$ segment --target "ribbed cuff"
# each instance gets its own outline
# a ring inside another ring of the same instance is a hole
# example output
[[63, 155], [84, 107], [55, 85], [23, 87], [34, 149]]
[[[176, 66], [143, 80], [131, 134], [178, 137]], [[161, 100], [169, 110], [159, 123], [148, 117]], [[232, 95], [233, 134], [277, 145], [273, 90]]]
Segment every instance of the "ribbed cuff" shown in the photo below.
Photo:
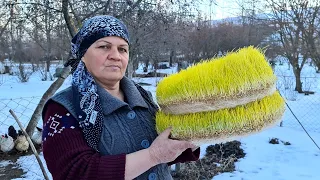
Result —
[[125, 170], [126, 158], [126, 154], [118, 154], [120, 155], [105, 156], [101, 156], [100, 163], [98, 171], [95, 172], [99, 174], [98, 178], [100, 179], [107, 180], [123, 180], [125, 177]]

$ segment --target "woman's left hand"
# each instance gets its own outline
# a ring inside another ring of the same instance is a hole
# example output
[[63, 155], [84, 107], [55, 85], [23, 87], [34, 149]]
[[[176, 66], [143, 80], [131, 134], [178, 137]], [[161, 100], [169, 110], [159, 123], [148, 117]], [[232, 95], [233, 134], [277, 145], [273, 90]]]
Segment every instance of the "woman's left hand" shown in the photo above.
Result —
[[158, 136], [151, 145], [148, 149], [149, 150], [151, 159], [155, 164], [166, 163], [170, 162], [174, 160], [183, 152], [187, 149], [189, 148], [193, 149], [197, 149], [197, 146], [196, 146], [190, 142], [186, 141], [174, 140], [169, 138], [172, 128], [168, 128]]

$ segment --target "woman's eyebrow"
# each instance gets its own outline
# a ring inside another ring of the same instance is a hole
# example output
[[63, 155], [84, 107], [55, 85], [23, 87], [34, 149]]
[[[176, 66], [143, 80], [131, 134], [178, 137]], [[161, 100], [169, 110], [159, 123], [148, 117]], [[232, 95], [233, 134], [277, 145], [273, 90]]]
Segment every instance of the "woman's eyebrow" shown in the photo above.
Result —
[[[99, 40], [95, 43], [104, 42], [109, 44], [113, 44], [112, 43], [107, 41], [108, 40]], [[128, 45], [126, 44], [121, 44], [117, 46], [127, 46], [128, 48]]]
[[128, 47], [130, 46], [126, 44], [121, 44], [118, 46], [122, 46], [123, 48], [123, 46]]

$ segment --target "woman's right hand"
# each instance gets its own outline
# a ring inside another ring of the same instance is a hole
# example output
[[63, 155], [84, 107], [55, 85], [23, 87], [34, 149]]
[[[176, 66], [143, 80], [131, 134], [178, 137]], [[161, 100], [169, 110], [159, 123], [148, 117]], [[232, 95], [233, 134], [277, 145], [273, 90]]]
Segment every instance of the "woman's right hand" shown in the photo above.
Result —
[[183, 152], [187, 149], [189, 148], [193, 149], [197, 148], [195, 145], [190, 142], [186, 141], [174, 140], [169, 138], [172, 127], [168, 128], [159, 135], [153, 142], [149, 148], [148, 148], [151, 160], [156, 164], [166, 163], [170, 162], [174, 160]]

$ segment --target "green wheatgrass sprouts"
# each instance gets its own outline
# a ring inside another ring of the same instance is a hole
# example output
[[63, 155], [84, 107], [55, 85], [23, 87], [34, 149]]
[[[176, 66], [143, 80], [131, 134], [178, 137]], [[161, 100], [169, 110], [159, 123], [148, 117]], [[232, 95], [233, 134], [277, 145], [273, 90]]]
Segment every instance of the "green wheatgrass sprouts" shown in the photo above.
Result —
[[191, 102], [212, 99], [230, 98], [240, 96], [245, 96], [246, 93], [254, 92], [255, 90], [259, 90], [269, 88], [275, 83], [276, 77], [261, 51], [253, 47], [247, 47], [236, 52], [232, 52], [221, 58], [206, 60], [178, 73], [169, 76], [160, 81], [157, 87], [156, 93], [158, 105], [172, 104], [182, 102]]
[[283, 114], [285, 108], [283, 99], [277, 91], [273, 95], [264, 97], [263, 99], [249, 103], [245, 105], [238, 106], [234, 108], [217, 110], [217, 111], [193, 113], [194, 114], [178, 115], [169, 115], [159, 111], [156, 116], [156, 128], [159, 133], [171, 126], [173, 127], [172, 132], [172, 137], [179, 139], [189, 140], [193, 140], [211, 138], [222, 138], [245, 135], [262, 130], [264, 127], [272, 125], [276, 121], [280, 119]]

